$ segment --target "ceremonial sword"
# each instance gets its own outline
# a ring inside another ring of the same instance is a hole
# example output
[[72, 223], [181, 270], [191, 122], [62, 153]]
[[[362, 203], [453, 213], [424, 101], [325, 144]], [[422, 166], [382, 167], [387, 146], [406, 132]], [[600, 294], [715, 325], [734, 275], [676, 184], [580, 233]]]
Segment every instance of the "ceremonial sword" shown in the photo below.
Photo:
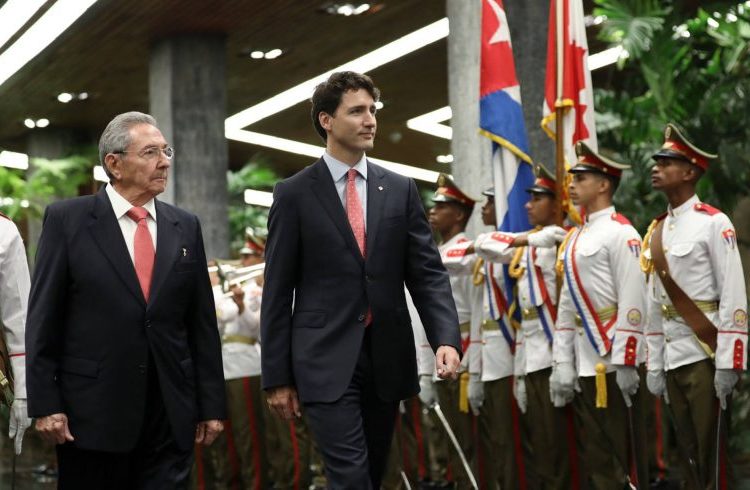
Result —
[[453, 431], [443, 413], [440, 405], [437, 403], [432, 407], [437, 415], [445, 430], [451, 442], [459, 456], [463, 466], [469, 478], [474, 490], [478, 490], [479, 488], [463, 451]]

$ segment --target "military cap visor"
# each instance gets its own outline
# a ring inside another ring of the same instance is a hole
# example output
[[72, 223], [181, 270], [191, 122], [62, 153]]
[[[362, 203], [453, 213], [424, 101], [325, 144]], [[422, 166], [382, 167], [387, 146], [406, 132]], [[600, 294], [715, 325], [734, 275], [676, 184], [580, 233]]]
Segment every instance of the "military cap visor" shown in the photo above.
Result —
[[556, 192], [556, 179], [543, 165], [536, 165], [534, 170], [536, 178], [534, 184], [530, 187], [526, 189], [526, 192], [538, 194], [546, 194], [554, 196]]
[[717, 155], [709, 153], [694, 146], [675, 124], [670, 123], [665, 127], [664, 142], [662, 146], [652, 157], [655, 161], [661, 158], [669, 158], [682, 160], [695, 165], [707, 171], [710, 161], [716, 159]]

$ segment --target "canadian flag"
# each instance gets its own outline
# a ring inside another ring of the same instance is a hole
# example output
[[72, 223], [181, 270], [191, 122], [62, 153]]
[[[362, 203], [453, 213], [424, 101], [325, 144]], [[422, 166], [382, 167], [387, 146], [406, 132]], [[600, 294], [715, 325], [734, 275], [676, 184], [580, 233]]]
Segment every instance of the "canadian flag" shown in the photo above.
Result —
[[545, 97], [543, 112], [542, 128], [551, 138], [555, 138], [556, 107], [560, 106], [564, 108], [563, 119], [563, 144], [567, 165], [576, 161], [575, 143], [583, 140], [593, 151], [598, 151], [595, 126], [593, 93], [590, 69], [588, 65], [588, 57], [589, 53], [586, 35], [582, 0], [551, 0], [547, 56]]

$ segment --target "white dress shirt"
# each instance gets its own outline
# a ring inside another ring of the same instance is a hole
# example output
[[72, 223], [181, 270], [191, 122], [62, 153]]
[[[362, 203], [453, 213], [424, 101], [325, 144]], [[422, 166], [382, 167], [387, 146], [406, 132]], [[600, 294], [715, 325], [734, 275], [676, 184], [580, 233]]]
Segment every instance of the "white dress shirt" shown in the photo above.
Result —
[[331, 174], [338, 194], [344, 208], [346, 210], [346, 197], [347, 175], [348, 171], [352, 168], [357, 169], [358, 174], [355, 180], [355, 186], [361, 202], [362, 206], [365, 228], [365, 232], [367, 228], [367, 163], [365, 154], [353, 167], [333, 157], [328, 152], [324, 152], [323, 158]]
[[[134, 243], [135, 233], [137, 229], [137, 223], [126, 215], [127, 212], [134, 206], [130, 203], [117, 192], [111, 184], [107, 184], [105, 189], [108, 196], [125, 241], [129, 254], [134, 263]], [[154, 250], [156, 250], [157, 231], [155, 202], [153, 198], [141, 206], [149, 212], [146, 219], [148, 227], [154, 246]]]

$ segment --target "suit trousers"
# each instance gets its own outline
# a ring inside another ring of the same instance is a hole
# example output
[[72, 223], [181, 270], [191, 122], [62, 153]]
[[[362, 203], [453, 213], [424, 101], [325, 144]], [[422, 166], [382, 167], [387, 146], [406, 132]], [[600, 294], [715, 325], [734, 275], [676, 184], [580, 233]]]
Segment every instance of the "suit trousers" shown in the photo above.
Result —
[[148, 382], [146, 405], [139, 439], [134, 449], [124, 453], [116, 453], [76, 448], [75, 441], [56, 446], [58, 463], [58, 490], [170, 490], [187, 489], [193, 457], [193, 449], [183, 450], [176, 445], [164, 404], [154, 363], [150, 357], [147, 369]]
[[303, 404], [309, 425], [324, 460], [328, 489], [333, 490], [344, 489], [379, 490], [387, 460], [398, 408], [398, 401], [384, 401], [377, 396], [374, 378], [374, 369], [371, 356], [370, 327], [366, 330], [352, 378], [342, 397], [332, 403], [308, 402]]

